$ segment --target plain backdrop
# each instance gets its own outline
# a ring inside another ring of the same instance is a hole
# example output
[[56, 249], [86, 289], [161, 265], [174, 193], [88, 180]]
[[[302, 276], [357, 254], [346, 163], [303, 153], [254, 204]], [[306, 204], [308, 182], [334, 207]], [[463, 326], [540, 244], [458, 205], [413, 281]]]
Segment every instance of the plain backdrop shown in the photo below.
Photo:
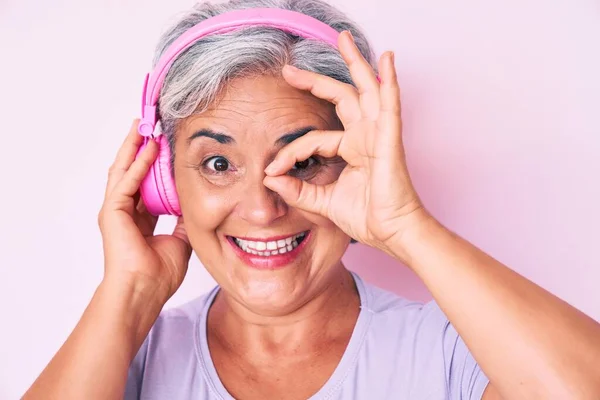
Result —
[[[507, 0], [501, 1], [455, 0], [387, 1], [333, 0], [365, 29], [379, 55], [388, 49], [395, 50], [403, 101], [406, 145], [410, 170], [418, 190], [428, 208], [443, 223], [512, 268], [595, 318], [600, 320], [600, 262], [597, 255], [600, 245], [600, 3], [596, 0]], [[0, 219], [0, 399], [17, 399], [31, 383], [73, 329], [103, 275], [103, 258], [97, 216], [102, 200], [107, 170], [133, 119], [138, 116], [143, 78], [150, 65], [156, 39], [193, 0], [0, 1], [0, 105], [2, 136]], [[429, 300], [428, 291], [406, 268], [374, 250], [354, 244], [344, 258], [347, 265], [368, 280], [412, 299]], [[194, 258], [185, 282], [166, 307], [179, 305], [207, 291], [215, 283]], [[159, 230], [169, 231], [174, 220], [162, 219]]]

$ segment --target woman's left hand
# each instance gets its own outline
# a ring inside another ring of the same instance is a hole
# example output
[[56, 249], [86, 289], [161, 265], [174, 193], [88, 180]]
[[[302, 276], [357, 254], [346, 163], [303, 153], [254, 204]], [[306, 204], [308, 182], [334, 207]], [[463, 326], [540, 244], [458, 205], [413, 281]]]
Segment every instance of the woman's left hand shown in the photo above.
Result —
[[[284, 147], [265, 171], [267, 175], [264, 180], [264, 185], [276, 192], [291, 206], [327, 217], [351, 237], [362, 243], [390, 252], [392, 244], [397, 245], [397, 239], [414, 224], [418, 223], [426, 213], [410, 180], [403, 149], [400, 92], [395, 69], [393, 53], [387, 52], [379, 59], [380, 83], [372, 68], [361, 54], [348, 32], [342, 32], [338, 42], [340, 53], [347, 64], [356, 87], [319, 74], [286, 66], [282, 74], [289, 84], [335, 104], [337, 113], [344, 127], [345, 131], [312, 131]], [[338, 180], [328, 185], [316, 185], [297, 179], [286, 174], [296, 163], [317, 154], [323, 157], [341, 156], [347, 163]]]

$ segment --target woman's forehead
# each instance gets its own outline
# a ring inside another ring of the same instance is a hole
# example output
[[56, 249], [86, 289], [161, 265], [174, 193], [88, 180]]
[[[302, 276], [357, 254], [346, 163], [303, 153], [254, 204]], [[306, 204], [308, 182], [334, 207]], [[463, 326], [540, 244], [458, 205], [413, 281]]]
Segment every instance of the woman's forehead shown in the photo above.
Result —
[[218, 102], [207, 110], [215, 114], [231, 112], [241, 112], [250, 111], [253, 115], [257, 112], [290, 112], [289, 108], [298, 108], [303, 112], [314, 110], [314, 112], [330, 112], [331, 104], [314, 96], [310, 92], [298, 89], [290, 85], [280, 76], [263, 75], [263, 76], [236, 79], [226, 86]]
[[207, 128], [225, 130], [233, 134], [256, 130], [272, 132], [276, 134], [297, 129], [302, 126], [313, 126], [318, 129], [331, 129], [337, 120], [333, 105], [314, 96], [309, 92], [303, 91], [292, 87], [280, 77], [264, 76], [266, 77], [240, 79], [229, 85], [218, 100], [204, 112], [190, 117], [185, 130]]

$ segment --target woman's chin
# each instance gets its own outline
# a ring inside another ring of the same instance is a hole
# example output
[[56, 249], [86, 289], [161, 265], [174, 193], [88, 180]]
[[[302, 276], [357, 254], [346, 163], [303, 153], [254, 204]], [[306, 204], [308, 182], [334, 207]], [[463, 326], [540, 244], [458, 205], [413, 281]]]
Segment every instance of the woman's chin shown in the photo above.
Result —
[[300, 292], [306, 292], [303, 290], [299, 291], [297, 286], [277, 280], [252, 280], [246, 282], [241, 290], [236, 291], [237, 300], [247, 309], [253, 313], [264, 316], [279, 316], [288, 314], [296, 309], [303, 303]]

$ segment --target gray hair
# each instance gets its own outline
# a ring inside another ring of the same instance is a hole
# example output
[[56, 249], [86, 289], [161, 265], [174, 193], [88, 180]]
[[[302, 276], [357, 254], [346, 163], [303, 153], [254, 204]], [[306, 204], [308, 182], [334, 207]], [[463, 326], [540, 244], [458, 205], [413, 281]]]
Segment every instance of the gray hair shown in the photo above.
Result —
[[[304, 39], [274, 28], [254, 26], [224, 34], [212, 35], [200, 39], [178, 57], [171, 66], [161, 90], [158, 105], [162, 131], [168, 138], [172, 155], [171, 166], [173, 166], [175, 133], [178, 121], [204, 111], [218, 99], [230, 81], [234, 79], [268, 74], [278, 75], [285, 64], [325, 75], [346, 83], [354, 85], [346, 64], [337, 50], [326, 43]], [[229, 11], [253, 8], [279, 8], [303, 13], [327, 24], [339, 32], [347, 29], [351, 32], [360, 51], [376, 71], [377, 65], [373, 52], [365, 36], [356, 24], [336, 8], [322, 0], [230, 0], [224, 3], [199, 2], [160, 37], [153, 62], [154, 66], [166, 50], [179, 36], [195, 25], [206, 19]]]

